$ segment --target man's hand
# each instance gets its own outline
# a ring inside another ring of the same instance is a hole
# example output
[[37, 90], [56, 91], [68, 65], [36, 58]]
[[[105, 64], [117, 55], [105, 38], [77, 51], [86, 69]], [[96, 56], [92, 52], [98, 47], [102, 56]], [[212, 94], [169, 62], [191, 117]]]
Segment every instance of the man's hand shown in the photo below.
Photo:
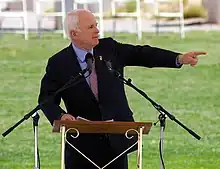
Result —
[[63, 116], [62, 114], [61, 120], [66, 120], [75, 121], [76, 120], [75, 117], [71, 116], [73, 115], [68, 114], [64, 114]]
[[195, 66], [197, 64], [198, 60], [198, 56], [201, 55], [205, 55], [208, 53], [204, 52], [189, 52], [178, 56], [178, 62], [181, 64], [190, 64], [191, 66]]

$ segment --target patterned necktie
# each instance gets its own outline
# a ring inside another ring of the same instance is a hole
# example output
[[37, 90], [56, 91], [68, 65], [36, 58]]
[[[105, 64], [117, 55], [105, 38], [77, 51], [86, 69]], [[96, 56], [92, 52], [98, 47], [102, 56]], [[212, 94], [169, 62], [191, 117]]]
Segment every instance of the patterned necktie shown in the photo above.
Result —
[[89, 77], [90, 87], [96, 99], [98, 100], [98, 87], [97, 80], [97, 76], [95, 68], [95, 61], [93, 61], [91, 74], [90, 75]]

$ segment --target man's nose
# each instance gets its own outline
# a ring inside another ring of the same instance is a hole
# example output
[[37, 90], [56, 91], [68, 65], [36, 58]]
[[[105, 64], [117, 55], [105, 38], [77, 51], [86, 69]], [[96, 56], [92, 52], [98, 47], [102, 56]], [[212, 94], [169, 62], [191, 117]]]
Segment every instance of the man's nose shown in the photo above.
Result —
[[99, 33], [100, 32], [98, 27], [96, 27], [96, 33]]

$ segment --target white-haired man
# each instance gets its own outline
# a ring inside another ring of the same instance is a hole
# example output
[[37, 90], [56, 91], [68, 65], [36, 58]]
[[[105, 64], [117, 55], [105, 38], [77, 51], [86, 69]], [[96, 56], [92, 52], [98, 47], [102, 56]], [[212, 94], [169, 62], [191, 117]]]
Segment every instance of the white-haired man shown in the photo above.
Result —
[[[91, 120], [99, 121], [112, 119], [115, 121], [134, 121], [133, 116], [128, 104], [126, 97], [123, 83], [113, 76], [103, 62], [103, 60], [110, 60], [112, 64], [113, 69], [115, 69], [123, 75], [123, 68], [126, 66], [164, 67], [173, 68], [179, 68], [184, 64], [196, 65], [198, 60], [197, 55], [206, 54], [205, 52], [190, 52], [182, 54], [146, 45], [140, 46], [141, 45], [122, 44], [110, 38], [99, 39], [99, 30], [94, 16], [90, 11], [82, 9], [78, 9], [67, 14], [65, 21], [65, 27], [66, 33], [71, 41], [70, 45], [62, 50], [55, 54], [49, 59], [45, 74], [41, 82], [41, 88], [39, 98], [39, 103], [43, 102], [47, 97], [56, 91], [69, 81], [72, 77], [76, 76], [79, 72], [87, 67], [86, 57], [93, 55], [95, 67], [90, 75], [86, 73], [84, 78], [77, 84], [67, 89], [59, 94], [50, 102], [42, 106], [42, 110], [52, 125], [54, 120], [62, 119], [63, 120], [74, 120], [78, 116]], [[76, 139], [68, 138], [71, 142], [100, 167], [102, 167], [123, 151], [136, 140], [127, 140], [124, 135], [88, 134], [82, 134]], [[65, 152], [65, 161], [66, 169], [96, 169], [96, 167], [68, 145], [67, 144]], [[128, 169], [127, 155], [124, 155], [105, 168], [107, 169]], [[66, 107], [66, 112], [59, 106], [62, 97]]]

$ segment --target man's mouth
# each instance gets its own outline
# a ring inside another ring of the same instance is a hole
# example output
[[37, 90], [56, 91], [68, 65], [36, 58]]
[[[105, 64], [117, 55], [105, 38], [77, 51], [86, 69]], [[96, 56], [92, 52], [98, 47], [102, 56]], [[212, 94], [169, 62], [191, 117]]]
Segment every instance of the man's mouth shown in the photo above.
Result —
[[95, 39], [99, 38], [99, 35], [95, 36], [92, 38]]

